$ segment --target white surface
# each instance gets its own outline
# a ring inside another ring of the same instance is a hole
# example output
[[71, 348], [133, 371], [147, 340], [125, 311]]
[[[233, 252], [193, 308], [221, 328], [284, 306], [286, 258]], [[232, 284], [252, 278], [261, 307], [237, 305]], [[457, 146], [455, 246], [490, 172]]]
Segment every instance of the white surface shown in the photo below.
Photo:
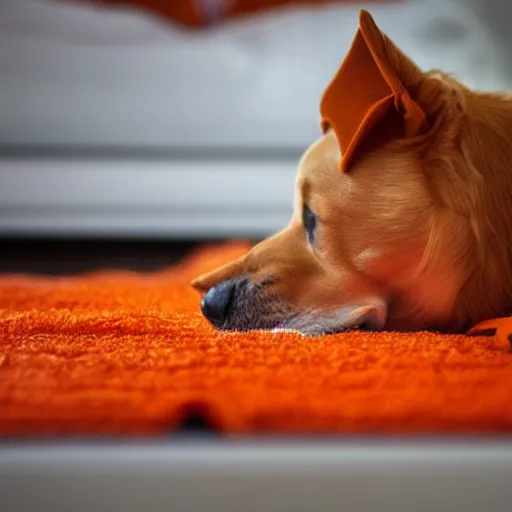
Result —
[[76, 160], [63, 158], [55, 159], [5, 159], [0, 159], [0, 235], [71, 235], [120, 237], [124, 236], [153, 237], [208, 238], [240, 236], [266, 236], [284, 227], [291, 216], [297, 163], [293, 161], [195, 160], [104, 160], [98, 159]]
[[[0, 235], [40, 235], [178, 237], [195, 238], [265, 236], [285, 226], [291, 210], [296, 161], [279, 160], [253, 161], [243, 151], [250, 148], [264, 156], [266, 151], [300, 153], [319, 136], [318, 106], [321, 94], [341, 62], [355, 33], [359, 8], [368, 6], [380, 25], [423, 68], [437, 67], [453, 73], [471, 86], [486, 89], [503, 89], [511, 85], [512, 63], [507, 51], [508, 26], [499, 0], [410, 0], [387, 5], [346, 4], [274, 12], [227, 25], [211, 31], [187, 32], [148, 15], [128, 10], [108, 10], [94, 5], [48, 0], [0, 0], [0, 145], [18, 144], [22, 154], [25, 145], [89, 148], [91, 159], [63, 158], [0, 159]], [[239, 160], [156, 160], [150, 153], [157, 146], [174, 155], [176, 150], [193, 157], [195, 148], [241, 155]], [[149, 160], [103, 159], [93, 149], [116, 147], [145, 148]]]
[[2, 512], [61, 512], [161, 511], [264, 512], [282, 511], [405, 512], [441, 511], [460, 512], [509, 512], [512, 508], [510, 485], [512, 470], [512, 446], [508, 440], [387, 440], [354, 440], [336, 442], [254, 443], [232, 442], [158, 443], [146, 445], [114, 444], [58, 445], [0, 445], [0, 495], [2, 499]]
[[321, 94], [339, 66], [355, 33], [359, 8], [367, 6], [381, 27], [423, 68], [441, 68], [455, 74], [471, 86], [495, 89], [509, 86], [492, 39], [492, 29], [477, 20], [468, 2], [461, 0], [410, 0], [387, 5], [359, 3], [280, 11], [230, 24], [217, 30], [198, 32], [187, 32], [148, 15], [128, 10], [109, 10], [98, 7], [50, 0], [0, 0], [0, 143], [19, 143], [104, 146], [113, 145], [203, 147], [305, 148], [319, 135], [318, 107]]

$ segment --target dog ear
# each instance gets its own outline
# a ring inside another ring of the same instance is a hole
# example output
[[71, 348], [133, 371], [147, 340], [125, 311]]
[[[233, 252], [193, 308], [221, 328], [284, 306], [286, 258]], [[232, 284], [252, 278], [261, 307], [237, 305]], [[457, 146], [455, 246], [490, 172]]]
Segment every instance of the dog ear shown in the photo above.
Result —
[[324, 93], [321, 103], [322, 128], [325, 132], [330, 128], [335, 132], [342, 152], [341, 170], [347, 171], [364, 144], [365, 148], [370, 143], [380, 143], [393, 138], [411, 138], [426, 132], [428, 128], [427, 118], [422, 108], [413, 98], [411, 93], [423, 77], [422, 71], [398, 49], [390, 39], [380, 31], [370, 14], [364, 10], [360, 12], [359, 27], [349, 52], [333, 80]]

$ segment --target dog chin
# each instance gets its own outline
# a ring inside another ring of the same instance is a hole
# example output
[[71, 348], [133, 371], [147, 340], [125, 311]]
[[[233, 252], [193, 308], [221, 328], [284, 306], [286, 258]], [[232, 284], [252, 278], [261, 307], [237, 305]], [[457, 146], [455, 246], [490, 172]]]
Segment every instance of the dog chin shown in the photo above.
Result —
[[341, 308], [336, 314], [329, 315], [316, 311], [312, 311], [302, 312], [284, 320], [269, 322], [265, 322], [264, 319], [260, 319], [259, 325], [254, 325], [238, 326], [234, 329], [230, 329], [227, 325], [222, 330], [230, 330], [249, 331], [253, 330], [264, 331], [270, 331], [274, 333], [283, 332], [288, 332], [297, 333], [307, 337], [311, 337], [335, 334], [351, 330], [358, 329], [368, 331], [379, 331], [383, 329], [382, 321], [378, 319], [361, 318], [357, 319], [351, 318], [350, 309]]
[[283, 330], [296, 332], [306, 336], [320, 336], [340, 333], [346, 331], [358, 329], [369, 330], [380, 330], [383, 328], [374, 324], [376, 323], [364, 322], [360, 323], [347, 317], [347, 313], [343, 312], [333, 316], [324, 316], [314, 312], [310, 312], [294, 319], [287, 325], [274, 329], [274, 331]]

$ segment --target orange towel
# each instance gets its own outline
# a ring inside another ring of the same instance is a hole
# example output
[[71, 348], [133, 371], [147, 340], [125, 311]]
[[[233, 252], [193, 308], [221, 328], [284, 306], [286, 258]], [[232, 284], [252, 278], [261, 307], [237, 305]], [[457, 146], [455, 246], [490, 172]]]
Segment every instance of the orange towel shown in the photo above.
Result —
[[248, 248], [243, 244], [204, 248], [174, 268], [150, 274], [109, 271], [74, 278], [54, 278], [30, 276], [0, 276], [0, 435], [97, 434], [164, 434], [172, 432], [190, 413], [198, 414], [223, 433], [482, 433], [512, 431], [512, 357], [507, 347], [491, 337], [442, 336], [429, 333], [407, 334], [350, 332], [327, 337], [307, 338], [291, 333], [223, 333], [215, 331], [199, 314], [199, 295], [188, 286], [191, 278], [239, 255]]
[[[224, 20], [253, 14], [280, 7], [301, 6], [313, 7], [318, 4], [347, 3], [356, 3], [358, 0], [176, 0], [172, 1], [166, 0], [58, 0], [60, 1], [87, 2], [95, 4], [110, 6], [132, 6], [152, 13], [165, 19], [175, 21], [190, 28], [200, 28]], [[371, 0], [376, 3], [381, 2], [402, 1], [404, 0]]]

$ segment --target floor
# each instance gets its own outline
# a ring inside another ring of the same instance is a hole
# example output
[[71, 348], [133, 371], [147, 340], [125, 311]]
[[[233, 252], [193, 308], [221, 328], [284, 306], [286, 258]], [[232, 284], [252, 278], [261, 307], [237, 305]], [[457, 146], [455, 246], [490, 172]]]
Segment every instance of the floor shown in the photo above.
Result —
[[125, 269], [139, 271], [152, 271], [172, 265], [190, 252], [197, 244], [193, 242], [173, 241], [149, 241], [126, 240], [122, 241], [92, 240], [4, 239], [0, 241], [0, 273], [33, 273], [51, 275], [74, 274], [108, 268]]

